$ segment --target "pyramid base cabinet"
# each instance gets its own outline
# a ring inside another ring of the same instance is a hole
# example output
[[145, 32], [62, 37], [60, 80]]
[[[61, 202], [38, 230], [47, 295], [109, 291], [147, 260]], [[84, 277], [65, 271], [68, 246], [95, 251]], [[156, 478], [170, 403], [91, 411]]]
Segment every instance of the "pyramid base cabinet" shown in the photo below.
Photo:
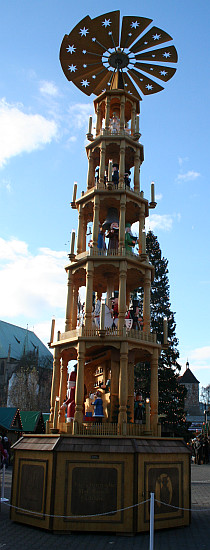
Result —
[[32, 436], [26, 435], [14, 445], [14, 469], [13, 474], [11, 520], [57, 532], [90, 531], [123, 533], [132, 534], [149, 531], [150, 521], [150, 493], [155, 492], [155, 529], [173, 528], [190, 524], [190, 454], [182, 439], [109, 437], [87, 437], [62, 435]]

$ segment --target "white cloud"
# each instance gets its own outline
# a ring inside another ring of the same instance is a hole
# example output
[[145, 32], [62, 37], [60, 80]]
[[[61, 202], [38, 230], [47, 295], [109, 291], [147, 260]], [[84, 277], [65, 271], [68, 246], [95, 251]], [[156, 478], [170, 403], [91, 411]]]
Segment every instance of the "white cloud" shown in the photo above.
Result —
[[6, 189], [8, 193], [11, 193], [12, 191], [11, 181], [9, 180], [10, 179], [4, 178], [0, 181], [0, 188], [5, 189]]
[[29, 252], [27, 243], [13, 239], [6, 241], [0, 238], [0, 256], [1, 260], [0, 283], [0, 319], [9, 318], [13, 322], [15, 317], [24, 316], [35, 321], [41, 320], [49, 314], [49, 317], [65, 308], [66, 298], [66, 278], [64, 267], [67, 262], [66, 251], [54, 251], [47, 248], [39, 249], [38, 253], [33, 255]]
[[[162, 215], [153, 214], [146, 218], [145, 223], [146, 232], [150, 231], [148, 230], [154, 231], [158, 230], [169, 231], [172, 229], [173, 221], [175, 217], [179, 217], [179, 215], [166, 215], [168, 214]], [[132, 226], [132, 232], [134, 235], [138, 235], [139, 231], [139, 222], [135, 222]]]
[[40, 83], [40, 87], [39, 89], [42, 94], [51, 96], [55, 97], [59, 95], [58, 89], [54, 83], [49, 81], [41, 81]]
[[180, 166], [181, 167], [182, 167], [184, 163], [188, 161], [190, 159], [187, 157], [180, 157], [178, 158], [178, 162]]
[[24, 152], [28, 153], [40, 148], [44, 145], [51, 142], [57, 133], [57, 126], [54, 120], [48, 120], [41, 115], [37, 114], [28, 114], [24, 113], [22, 105], [16, 104], [8, 104], [5, 99], [0, 99], [0, 167], [3, 167], [8, 160], [12, 157], [20, 154]]
[[196, 179], [202, 175], [198, 172], [192, 171], [194, 170], [190, 170], [187, 172], [182, 174], [178, 174], [177, 179], [177, 181], [181, 182], [182, 181], [192, 181]]
[[151, 230], [151, 231], [155, 231], [159, 229], [166, 231], [170, 231], [172, 228], [173, 220], [173, 216], [165, 214], [165, 215], [152, 214], [149, 218], [146, 219], [146, 231]]
[[77, 128], [77, 129], [86, 128], [87, 133], [88, 132], [88, 128], [89, 116], [91, 116], [95, 119], [95, 116], [93, 112], [93, 108], [92, 103], [87, 104], [81, 103], [77, 103], [79, 104], [73, 104], [69, 106], [68, 111], [70, 115], [71, 121], [73, 126]]

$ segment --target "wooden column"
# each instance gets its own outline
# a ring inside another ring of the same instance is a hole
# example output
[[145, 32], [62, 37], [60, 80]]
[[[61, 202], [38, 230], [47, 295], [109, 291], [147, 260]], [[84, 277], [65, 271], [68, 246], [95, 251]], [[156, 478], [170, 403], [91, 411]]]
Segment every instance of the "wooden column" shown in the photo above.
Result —
[[127, 412], [128, 390], [128, 346], [127, 342], [122, 342], [121, 344], [120, 355], [120, 363], [119, 386], [119, 408], [118, 423], [120, 424], [127, 423]]
[[132, 136], [135, 132], [136, 120], [135, 121], [136, 117], [136, 104], [133, 104], [131, 108], [131, 134]]
[[78, 223], [77, 242], [77, 255], [81, 253], [83, 249], [83, 225], [84, 217], [82, 204], [79, 205], [78, 219]]
[[[61, 360], [60, 374], [60, 378], [59, 397], [60, 406], [61, 408], [61, 406], [65, 400], [67, 392], [67, 378], [68, 372], [67, 370], [68, 360], [63, 358]], [[59, 412], [58, 419], [58, 423], [64, 423], [65, 421], [65, 409], [60, 408]]]
[[108, 96], [106, 97], [105, 110], [105, 129], [106, 131], [109, 130], [110, 120], [110, 97]]
[[100, 134], [101, 124], [101, 107], [98, 103], [96, 111], [97, 118], [96, 121], [96, 136]]
[[121, 140], [120, 147], [120, 155], [119, 172], [119, 187], [121, 187], [121, 189], [124, 185], [125, 165], [125, 141], [123, 140]]
[[151, 274], [150, 270], [146, 270], [144, 282], [144, 289], [143, 308], [143, 330], [148, 333], [150, 332], [150, 301], [151, 281]]
[[72, 315], [73, 295], [73, 277], [72, 272], [69, 268], [68, 272], [67, 289], [67, 294], [66, 313], [65, 328], [65, 332], [71, 330], [72, 326]]
[[[83, 421], [83, 415], [84, 393], [84, 375], [85, 353], [85, 343], [83, 342], [79, 342], [78, 347], [78, 353], [77, 376], [76, 380], [75, 403], [75, 409], [74, 424], [76, 423], [80, 423], [80, 425]], [[73, 432], [76, 432], [75, 428]], [[91, 299], [92, 301], [92, 297], [91, 295]]]
[[120, 131], [123, 131], [125, 126], [125, 96], [121, 96], [120, 105]]
[[94, 202], [93, 221], [93, 248], [96, 249], [97, 249], [98, 238], [99, 230], [99, 215], [100, 203], [100, 199], [98, 194], [96, 194], [94, 198]]
[[141, 150], [137, 149], [134, 155], [134, 191], [137, 193], [139, 193], [140, 189], [140, 176], [139, 178], [140, 172], [140, 151]]
[[72, 330], [75, 330], [77, 326], [77, 319], [78, 301], [78, 285], [74, 285], [73, 292], [73, 304], [72, 311], [73, 309], [72, 318]]
[[120, 210], [119, 229], [119, 250], [122, 255], [123, 248], [124, 250], [125, 248], [125, 221], [126, 201], [126, 196], [124, 193], [122, 196], [121, 194], [120, 205]]
[[139, 244], [139, 255], [141, 255], [142, 251], [142, 231], [145, 227], [145, 205], [142, 205], [141, 208], [139, 218], [139, 240], [138, 238]]
[[157, 436], [158, 432], [158, 351], [159, 350], [155, 349], [152, 356], [150, 363], [151, 367], [151, 384], [150, 395], [151, 417], [151, 426], [152, 434], [153, 436]]
[[127, 268], [127, 262], [125, 261], [121, 261], [120, 265], [119, 274], [119, 290], [118, 309], [119, 313], [118, 314], [118, 326], [120, 332], [123, 328], [125, 323], [126, 303], [126, 288]]
[[105, 158], [106, 146], [104, 141], [102, 141], [100, 148], [100, 161], [99, 178], [99, 185], [102, 189], [104, 186], [104, 182], [105, 164]]
[[51, 398], [50, 419], [50, 423], [54, 422], [53, 421], [54, 413], [55, 400], [57, 396], [59, 396], [60, 373], [60, 352], [58, 348], [54, 348], [53, 369], [52, 377], [51, 392]]
[[89, 150], [88, 159], [88, 164], [87, 181], [87, 189], [91, 189], [95, 184], [95, 179], [94, 174], [95, 176], [94, 169], [94, 161], [93, 154], [92, 150]]
[[90, 329], [92, 328], [92, 305], [93, 285], [93, 271], [94, 273], [93, 266], [93, 262], [89, 261], [87, 262], [86, 271], [86, 290], [85, 311], [85, 328]]

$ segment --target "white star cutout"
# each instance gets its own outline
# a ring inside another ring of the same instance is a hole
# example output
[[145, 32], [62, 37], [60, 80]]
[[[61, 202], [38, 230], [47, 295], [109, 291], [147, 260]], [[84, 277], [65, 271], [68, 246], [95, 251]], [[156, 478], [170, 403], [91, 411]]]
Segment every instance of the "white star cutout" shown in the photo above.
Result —
[[128, 36], [132, 36], [132, 33], [128, 33]]
[[160, 73], [162, 76], [166, 76], [168, 74], [165, 70], [161, 70], [163, 71], [160, 71]]
[[131, 28], [135, 28], [136, 29], [139, 25], [140, 24], [136, 21], [131, 23]]
[[147, 45], [149, 43], [146, 41], [145, 40], [144, 45]]
[[155, 40], [159, 40], [161, 36], [162, 35], [158, 35], [156, 32], [156, 35], [154, 35], [151, 37]]
[[86, 87], [85, 88], [91, 84], [87, 81], [87, 79], [84, 80], [84, 78], [81, 82], [82, 86]]
[[148, 84], [145, 86], [148, 90], [152, 90], [153, 88], [153, 86]]
[[85, 38], [88, 32], [89, 34], [89, 30], [84, 27], [83, 29], [80, 29], [80, 32], [81, 36], [85, 36]]
[[96, 75], [92, 75], [92, 78], [95, 79], [96, 79]]
[[82, 53], [85, 54], [86, 54], [86, 50], [83, 50]]
[[171, 56], [171, 53], [169, 52], [164, 52], [163, 57], [167, 58]]
[[87, 64], [83, 64], [83, 68], [87, 68]]
[[68, 66], [68, 70], [72, 72], [75, 72], [77, 69], [76, 65], [72, 65], [74, 64]]
[[76, 49], [73, 44], [72, 46], [70, 45], [66, 48], [67, 52], [69, 52], [71, 54], [75, 52]]
[[95, 36], [94, 38], [93, 36], [92, 41], [95, 42], [96, 40]]
[[108, 25], [109, 27], [111, 23], [110, 19], [105, 19], [105, 20], [102, 24], [102, 26], [105, 26], [105, 29]]

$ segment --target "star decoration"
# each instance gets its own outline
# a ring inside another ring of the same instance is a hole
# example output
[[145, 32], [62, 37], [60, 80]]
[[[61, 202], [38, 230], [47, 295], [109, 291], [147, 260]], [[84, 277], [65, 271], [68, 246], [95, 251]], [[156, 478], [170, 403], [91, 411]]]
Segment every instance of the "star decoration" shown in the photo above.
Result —
[[132, 34], [133, 33], [128, 33], [128, 37], [129, 35], [131, 38]]
[[96, 77], [96, 75], [92, 75], [92, 78], [95, 79]]
[[149, 43], [146, 41], [145, 40], [144, 45], [147, 45]]
[[80, 32], [81, 36], [85, 36], [86, 38], [86, 36], [89, 32], [89, 30], [84, 27], [82, 28], [84, 29], [80, 29]]
[[135, 28], [136, 29], [139, 25], [140, 24], [136, 21], [131, 23], [131, 28]]
[[152, 90], [153, 88], [153, 86], [149, 84], [148, 83], [145, 87], [149, 90]]
[[171, 53], [169, 52], [164, 52], [163, 57], [167, 58], [171, 56]]
[[95, 42], [96, 40], [95, 36], [94, 38], [93, 36], [92, 41]]
[[68, 53], [72, 54], [73, 53], [77, 50], [76, 49], [73, 44], [72, 47], [70, 44], [66, 49]]
[[87, 81], [87, 79], [84, 80], [84, 78], [81, 82], [82, 86], [86, 87], [85, 88], [91, 84]]
[[108, 25], [109, 27], [111, 23], [110, 19], [106, 19], [105, 17], [105, 20], [102, 24], [102, 26], [105, 26], [105, 29]]
[[83, 64], [83, 68], [87, 68], [87, 64]]
[[166, 76], [167, 74], [168, 73], [164, 70], [160, 71], [160, 73], [162, 76]]
[[154, 35], [151, 37], [155, 40], [159, 40], [161, 36], [159, 33], [159, 36], [156, 32], [156, 35]]
[[86, 54], [86, 50], [83, 50], [82, 53], [85, 54]]
[[72, 65], [74, 64], [68, 66], [68, 70], [72, 71], [70, 72], [75, 72], [77, 69], [76, 65]]

